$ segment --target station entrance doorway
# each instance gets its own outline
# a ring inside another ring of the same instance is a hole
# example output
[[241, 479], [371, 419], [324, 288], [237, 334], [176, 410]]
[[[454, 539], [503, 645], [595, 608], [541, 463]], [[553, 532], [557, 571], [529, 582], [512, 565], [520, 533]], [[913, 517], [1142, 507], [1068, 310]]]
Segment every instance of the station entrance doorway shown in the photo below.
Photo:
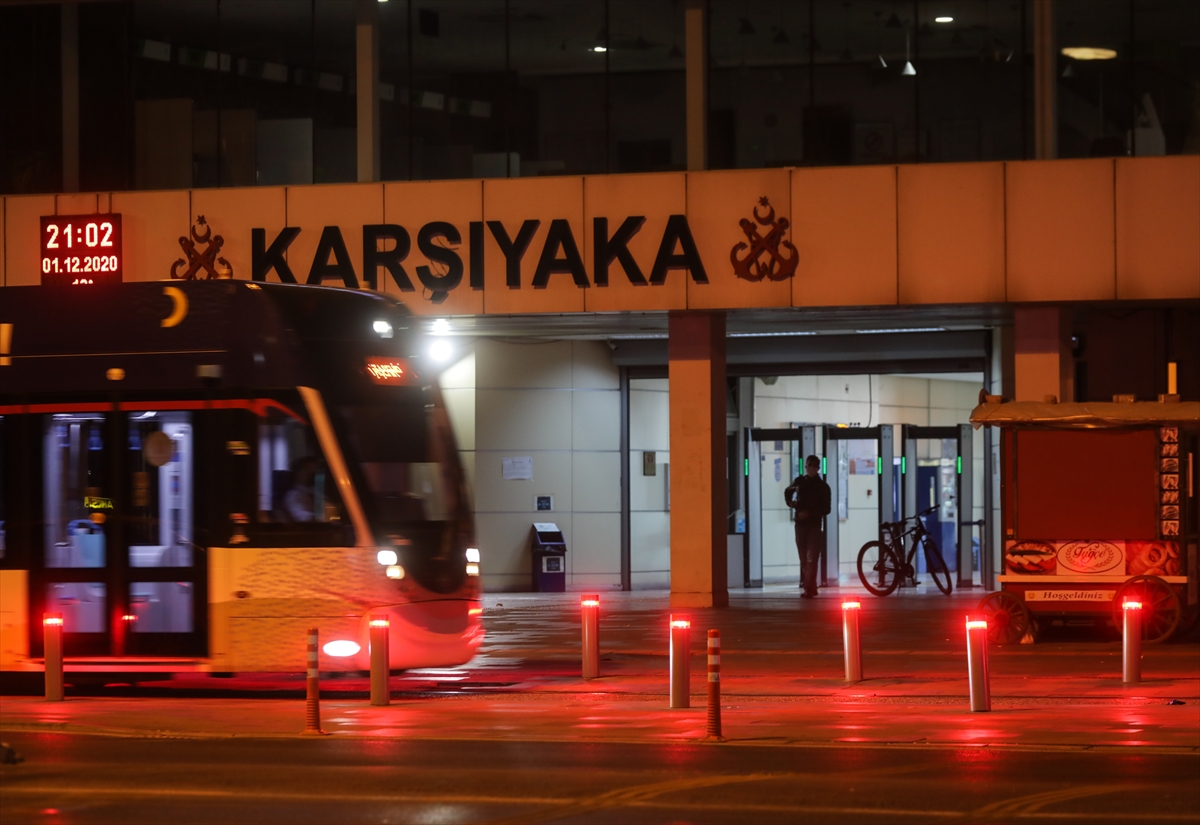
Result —
[[[880, 538], [880, 524], [913, 516], [935, 505], [938, 509], [923, 517], [951, 571], [957, 571], [958, 586], [971, 586], [980, 560], [986, 567], [991, 554], [974, 539], [976, 527], [981, 537], [988, 537], [986, 507], [983, 520], [973, 521], [973, 438], [969, 425], [945, 427], [894, 426], [852, 427], [823, 424], [799, 424], [787, 429], [744, 428], [743, 435], [746, 460], [743, 475], [746, 504], [746, 529], [741, 558], [730, 557], [730, 586], [760, 587], [764, 584], [799, 584], [799, 561], [794, 539], [794, 513], [784, 502], [784, 490], [802, 470], [806, 456], [815, 455], [821, 459], [821, 474], [831, 488], [831, 511], [825, 520], [825, 549], [819, 573], [821, 587], [833, 584], [858, 585], [857, 558], [861, 545]], [[917, 554], [918, 573], [925, 572], [924, 558]], [[983, 583], [989, 581], [988, 570], [983, 570]]]

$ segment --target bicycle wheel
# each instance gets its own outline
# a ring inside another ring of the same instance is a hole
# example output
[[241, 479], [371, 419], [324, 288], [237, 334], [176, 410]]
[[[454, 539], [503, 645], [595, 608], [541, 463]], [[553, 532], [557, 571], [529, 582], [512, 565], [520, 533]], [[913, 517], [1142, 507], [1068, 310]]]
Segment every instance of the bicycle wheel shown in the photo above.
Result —
[[952, 591], [952, 582], [950, 573], [936, 543], [926, 535], [922, 537], [921, 542], [925, 557], [928, 571], [943, 594], [950, 595]]
[[860, 579], [869, 592], [877, 596], [887, 596], [898, 587], [900, 580], [900, 565], [891, 548], [878, 541], [872, 541], [863, 545], [858, 556], [857, 568]]

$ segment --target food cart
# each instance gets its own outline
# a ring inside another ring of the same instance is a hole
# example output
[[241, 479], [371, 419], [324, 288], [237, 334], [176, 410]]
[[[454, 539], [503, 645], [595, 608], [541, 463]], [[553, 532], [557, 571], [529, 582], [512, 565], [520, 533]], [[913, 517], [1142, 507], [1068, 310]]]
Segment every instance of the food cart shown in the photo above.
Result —
[[1000, 429], [1000, 480], [1004, 560], [999, 589], [982, 600], [978, 609], [988, 620], [991, 639], [999, 643], [1032, 642], [1040, 622], [1073, 618], [1112, 619], [1119, 628], [1121, 605], [1127, 598], [1143, 603], [1143, 637], [1146, 642], [1161, 642], [1196, 619], [1198, 608], [1197, 538], [1200, 529], [1195, 478], [1200, 427], [1200, 403], [1179, 401], [1090, 403], [1010, 402], [983, 394], [970, 419], [973, 426], [994, 426]]

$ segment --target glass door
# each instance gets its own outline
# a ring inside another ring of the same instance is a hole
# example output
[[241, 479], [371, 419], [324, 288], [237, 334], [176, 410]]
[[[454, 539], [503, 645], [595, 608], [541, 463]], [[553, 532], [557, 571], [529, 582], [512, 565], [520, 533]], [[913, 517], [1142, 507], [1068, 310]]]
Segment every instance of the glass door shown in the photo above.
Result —
[[65, 653], [72, 656], [192, 656], [200, 652], [196, 618], [197, 554], [194, 539], [194, 431], [191, 412], [143, 409], [116, 413], [61, 413], [46, 416], [43, 450], [44, 566], [42, 580], [45, 611], [63, 613]]

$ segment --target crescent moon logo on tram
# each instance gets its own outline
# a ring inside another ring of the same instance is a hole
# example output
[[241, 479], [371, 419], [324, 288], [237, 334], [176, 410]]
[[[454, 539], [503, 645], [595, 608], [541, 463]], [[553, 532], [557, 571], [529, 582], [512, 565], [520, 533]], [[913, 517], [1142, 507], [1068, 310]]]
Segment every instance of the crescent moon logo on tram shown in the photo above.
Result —
[[177, 326], [186, 318], [189, 308], [189, 303], [186, 295], [179, 287], [164, 287], [163, 294], [173, 300], [173, 309], [171, 314], [160, 322], [161, 328], [169, 328]]

